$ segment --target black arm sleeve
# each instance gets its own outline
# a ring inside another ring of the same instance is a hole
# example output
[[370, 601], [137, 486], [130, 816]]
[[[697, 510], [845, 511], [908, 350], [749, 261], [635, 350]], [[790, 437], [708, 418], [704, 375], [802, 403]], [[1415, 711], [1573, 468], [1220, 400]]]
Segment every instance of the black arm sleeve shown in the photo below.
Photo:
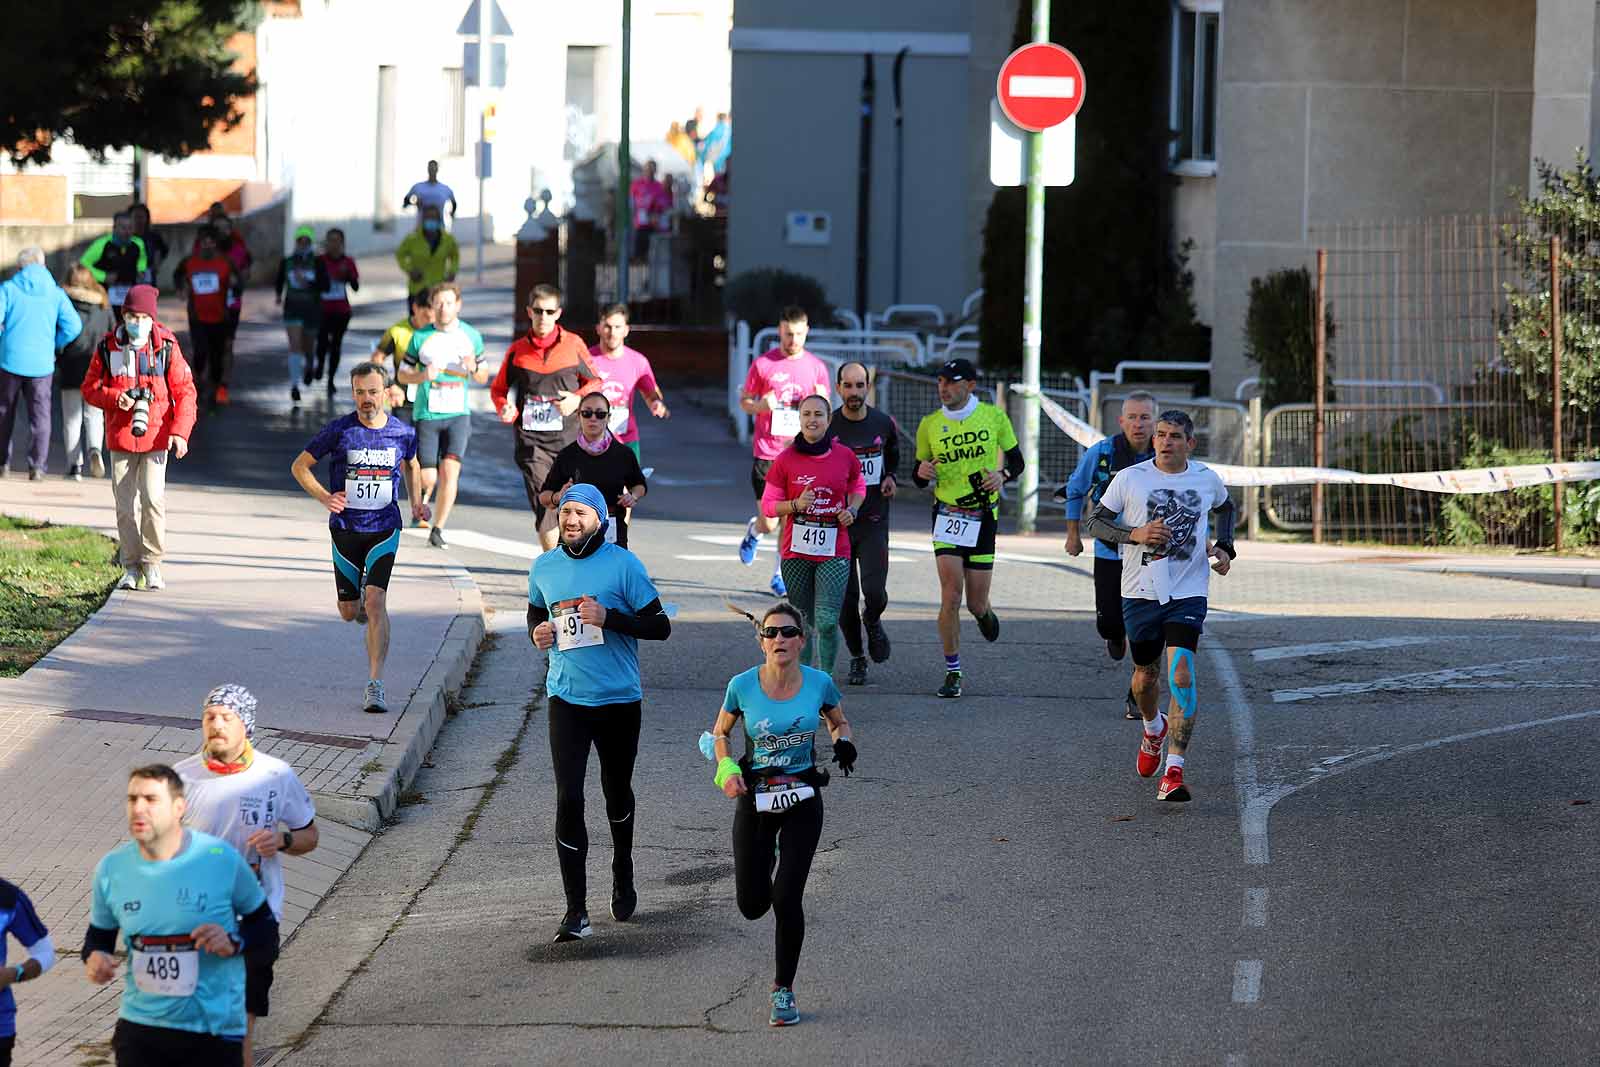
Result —
[[1094, 510], [1082, 524], [1081, 533], [1083, 537], [1114, 543], [1130, 543], [1132, 529], [1121, 525], [1116, 520], [1116, 514], [1103, 504], [1096, 504]]
[[1019, 444], [1019, 446], [1006, 450], [1004, 457], [1004, 466], [1008, 473], [1007, 481], [1015, 481], [1026, 466]]
[[1216, 546], [1226, 551], [1231, 559], [1237, 558], [1234, 542], [1236, 515], [1236, 507], [1231, 497], [1227, 497], [1214, 511], [1215, 516], [1214, 539]]
[[920, 462], [913, 457], [912, 476], [912, 480], [915, 486], [920, 489], [925, 489], [932, 483], [933, 479], [925, 479], [920, 476]]
[[277, 958], [279, 950], [279, 928], [268, 904], [264, 903], [257, 909], [240, 920], [239, 937], [243, 944], [243, 955], [250, 964], [258, 967], [270, 964]]
[[891, 418], [891, 428], [889, 433], [885, 434], [884, 453], [884, 466], [883, 475], [897, 477], [900, 458], [899, 431]]
[[84, 938], [84, 943], [79, 956], [85, 963], [93, 952], [98, 951], [114, 954], [116, 942], [117, 928], [101, 928], [90, 924], [87, 928]]
[[665, 640], [670, 636], [671, 624], [658, 597], [635, 614], [608, 608], [603, 628], [641, 640]]
[[531, 642], [533, 630], [551, 617], [548, 608], [534, 605], [530, 602], [527, 613], [527, 628]]

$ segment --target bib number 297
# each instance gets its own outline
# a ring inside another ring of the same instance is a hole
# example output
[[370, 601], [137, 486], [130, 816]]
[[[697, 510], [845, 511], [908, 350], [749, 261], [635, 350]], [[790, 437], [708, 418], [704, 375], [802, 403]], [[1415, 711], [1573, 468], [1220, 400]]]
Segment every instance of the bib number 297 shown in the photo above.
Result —
[[959, 547], [971, 548], [977, 545], [981, 527], [981, 519], [978, 514], [941, 506], [935, 514], [934, 523], [934, 540]]

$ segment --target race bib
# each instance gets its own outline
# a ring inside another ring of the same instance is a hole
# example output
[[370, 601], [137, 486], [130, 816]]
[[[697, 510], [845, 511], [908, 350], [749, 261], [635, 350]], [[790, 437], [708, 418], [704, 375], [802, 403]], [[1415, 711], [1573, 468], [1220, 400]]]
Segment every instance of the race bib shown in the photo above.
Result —
[[790, 547], [793, 552], [810, 557], [823, 558], [831, 558], [836, 555], [838, 531], [837, 524], [798, 517], [793, 517], [792, 522]]
[[127, 294], [131, 287], [128, 285], [110, 285], [107, 291], [112, 308], [121, 307]]
[[[130, 956], [135, 987], [142, 993], [167, 997], [189, 997], [196, 993], [199, 968], [199, 954], [186, 934], [180, 943], [142, 949], [134, 949]], [[171, 941], [178, 942], [177, 938], [144, 938], [143, 943]]]
[[546, 431], [558, 431], [564, 428], [564, 418], [555, 402], [532, 396], [524, 396], [521, 418], [521, 428], [525, 431], [533, 432]]
[[866, 449], [858, 450], [857, 453], [866, 486], [876, 486], [880, 484], [883, 472], [884, 458], [881, 447], [874, 446]]
[[315, 268], [295, 267], [288, 270], [288, 279], [290, 287], [303, 290], [308, 289], [315, 283]]
[[771, 411], [771, 435], [779, 437], [794, 437], [800, 433], [800, 411], [795, 408], [779, 408]]
[[618, 535], [618, 522], [616, 518], [612, 517], [607, 524], [604, 533], [604, 542], [610, 544], [616, 544]]
[[956, 508], [941, 502], [937, 507], [934, 518], [933, 539], [938, 542], [966, 548], [976, 547], [980, 533], [982, 520], [980, 511]]
[[440, 378], [430, 383], [428, 407], [431, 414], [462, 414], [466, 412], [466, 390], [464, 382]]
[[361, 511], [372, 511], [387, 508], [393, 501], [393, 478], [387, 475], [381, 477], [371, 476], [353, 476], [347, 474], [345, 485], [346, 507]]
[[193, 292], [197, 295], [214, 295], [220, 290], [220, 277], [216, 272], [212, 271], [194, 273], [190, 278], [190, 285]]
[[758, 780], [754, 797], [756, 811], [761, 814], [782, 813], [815, 796], [815, 788], [807, 784], [789, 781], [775, 784]]
[[556, 629], [558, 650], [569, 651], [579, 648], [604, 644], [603, 629], [583, 623], [578, 614], [581, 598], [576, 598], [553, 604], [551, 620]]
[[326, 301], [340, 301], [346, 299], [347, 289], [346, 283], [342, 281], [330, 281], [328, 288], [322, 293], [322, 299]]
[[613, 435], [620, 435], [626, 432], [629, 424], [630, 414], [629, 408], [624, 406], [612, 407], [608, 422], [609, 429]]

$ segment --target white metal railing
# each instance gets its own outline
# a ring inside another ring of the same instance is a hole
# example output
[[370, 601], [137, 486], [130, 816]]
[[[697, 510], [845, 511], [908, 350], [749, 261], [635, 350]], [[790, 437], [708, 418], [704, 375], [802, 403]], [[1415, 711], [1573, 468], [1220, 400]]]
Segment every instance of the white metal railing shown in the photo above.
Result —
[[[806, 347], [836, 371], [839, 364], [845, 361], [858, 361], [869, 365], [891, 363], [925, 364], [928, 360], [927, 348], [921, 336], [915, 332], [899, 330], [849, 330], [815, 329], [808, 332]], [[748, 322], [739, 321], [732, 324], [729, 333], [728, 366], [728, 413], [741, 444], [748, 442], [751, 429], [750, 419], [740, 407], [740, 397], [746, 375], [755, 358], [777, 344], [779, 333], [777, 327], [766, 327], [752, 334]]]
[[1091, 371], [1088, 383], [1090, 397], [1089, 410], [1097, 410], [1100, 402], [1100, 388], [1103, 383], [1124, 384], [1124, 374], [1129, 370], [1157, 371], [1210, 372], [1211, 366], [1210, 361], [1169, 361], [1147, 360], [1126, 360], [1118, 363], [1113, 371]]
[[963, 300], [960, 317], [963, 321], [970, 318], [976, 308], [980, 306], [986, 290], [980, 287], [972, 292]]
[[834, 317], [848, 324], [848, 328], [854, 330], [858, 331], [863, 329], [863, 324], [861, 319], [854, 311], [844, 308], [836, 308], [834, 311]]
[[881, 312], [866, 312], [865, 327], [868, 331], [875, 331], [880, 327], [889, 325], [896, 317], [916, 317], [931, 320], [934, 326], [943, 327], [946, 323], [946, 312], [939, 305], [906, 303], [890, 305]]
[[967, 324], [958, 327], [947, 335], [933, 335], [927, 339], [928, 357], [935, 362], [941, 362], [952, 357], [947, 353], [958, 344], [963, 352], [977, 354], [979, 330], [975, 324]]
[[[1397, 390], [1401, 391], [1411, 389], [1427, 392], [1436, 403], [1443, 404], [1447, 401], [1445, 390], [1435, 382], [1424, 380], [1382, 379], [1333, 379], [1332, 384], [1337, 387]], [[1252, 376], [1241, 380], [1235, 390], [1235, 401], [1242, 401], [1246, 399], [1246, 394], [1253, 390], [1260, 391], [1260, 376]]]

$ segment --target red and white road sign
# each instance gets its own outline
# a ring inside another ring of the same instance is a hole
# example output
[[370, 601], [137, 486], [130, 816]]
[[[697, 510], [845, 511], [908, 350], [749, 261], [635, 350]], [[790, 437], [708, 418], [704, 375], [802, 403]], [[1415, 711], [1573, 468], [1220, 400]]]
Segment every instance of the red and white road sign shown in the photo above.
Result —
[[1082, 106], [1086, 87], [1083, 69], [1076, 57], [1066, 49], [1053, 43], [1033, 43], [1017, 49], [1004, 61], [997, 79], [997, 99], [1005, 116], [1024, 130], [1037, 133], [1064, 122], [1075, 115]]

